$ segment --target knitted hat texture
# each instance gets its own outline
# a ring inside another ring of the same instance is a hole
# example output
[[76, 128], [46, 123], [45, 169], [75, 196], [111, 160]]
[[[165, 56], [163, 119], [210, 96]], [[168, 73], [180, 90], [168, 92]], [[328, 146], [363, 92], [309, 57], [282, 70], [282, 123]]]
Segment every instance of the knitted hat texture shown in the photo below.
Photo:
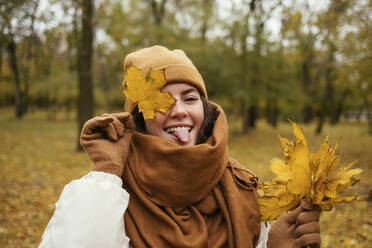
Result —
[[[140, 49], [127, 55], [124, 61], [124, 73], [131, 64], [139, 68], [144, 76], [151, 70], [149, 69], [156, 70], [164, 69], [164, 73], [167, 83], [187, 83], [197, 88], [201, 94], [207, 97], [207, 94], [203, 78], [202, 77], [192, 62], [187, 56], [183, 50], [178, 49], [174, 50], [170, 50], [165, 47], [156, 45], [152, 47]], [[127, 97], [125, 105], [125, 111], [131, 113], [138, 103], [130, 101]], [[125, 87], [125, 77], [122, 85]]]

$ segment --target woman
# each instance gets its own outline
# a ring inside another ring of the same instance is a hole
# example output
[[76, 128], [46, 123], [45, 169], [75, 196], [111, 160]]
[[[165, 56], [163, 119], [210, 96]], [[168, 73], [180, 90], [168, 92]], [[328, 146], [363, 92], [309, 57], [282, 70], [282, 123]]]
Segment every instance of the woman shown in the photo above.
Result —
[[83, 178], [73, 182], [66, 186], [56, 206], [56, 210], [44, 234], [40, 247], [219, 247], [299, 247], [311, 244], [320, 247], [319, 222], [319, 211], [304, 202], [296, 209], [278, 219], [270, 228], [265, 224], [261, 224], [259, 211], [256, 199], [257, 177], [242, 166], [228, 155], [227, 142], [227, 122], [223, 111], [219, 106], [207, 100], [207, 94], [202, 77], [184, 52], [180, 50], [171, 51], [164, 47], [155, 46], [130, 53], [123, 62], [125, 72], [132, 64], [145, 75], [151, 70], [163, 70], [167, 84], [161, 90], [171, 95], [175, 101], [166, 114], [156, 111], [153, 119], [144, 119], [137, 102], [133, 102], [127, 97], [125, 113], [107, 114], [89, 120], [84, 126], [81, 137], [81, 143], [94, 165], [93, 171]]

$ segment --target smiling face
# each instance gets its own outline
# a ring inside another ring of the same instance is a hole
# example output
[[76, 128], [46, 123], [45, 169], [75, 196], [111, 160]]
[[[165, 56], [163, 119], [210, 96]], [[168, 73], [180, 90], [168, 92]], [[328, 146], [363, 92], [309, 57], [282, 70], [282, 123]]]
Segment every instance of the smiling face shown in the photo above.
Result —
[[175, 83], [166, 85], [162, 88], [162, 92], [168, 92], [176, 100], [173, 106], [168, 111], [166, 114], [156, 111], [154, 119], [146, 119], [145, 122], [146, 129], [148, 134], [164, 138], [184, 146], [191, 146], [196, 144], [204, 118], [204, 110], [202, 101], [198, 90], [194, 87], [185, 83]]

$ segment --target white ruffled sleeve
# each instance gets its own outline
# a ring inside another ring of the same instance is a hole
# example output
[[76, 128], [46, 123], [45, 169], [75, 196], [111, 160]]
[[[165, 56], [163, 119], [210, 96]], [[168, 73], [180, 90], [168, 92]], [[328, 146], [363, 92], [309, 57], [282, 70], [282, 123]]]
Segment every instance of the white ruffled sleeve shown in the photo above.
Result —
[[122, 181], [118, 176], [102, 172], [90, 172], [89, 174], [66, 185], [56, 205], [55, 211], [44, 232], [39, 248], [57, 248], [61, 247], [98, 248], [104, 247], [117, 248], [125, 248], [129, 247], [129, 239], [125, 233], [123, 216], [129, 201], [129, 195], [122, 187]]
[[257, 247], [255, 248], [267, 248], [268, 235], [269, 233], [270, 228], [270, 224], [266, 222], [261, 222], [261, 229], [260, 236]]

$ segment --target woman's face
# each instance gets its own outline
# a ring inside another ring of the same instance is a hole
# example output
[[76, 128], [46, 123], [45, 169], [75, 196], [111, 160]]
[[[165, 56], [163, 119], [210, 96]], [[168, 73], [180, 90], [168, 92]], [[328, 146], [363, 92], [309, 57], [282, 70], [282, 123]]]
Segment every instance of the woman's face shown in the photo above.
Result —
[[200, 95], [196, 88], [186, 83], [175, 83], [166, 85], [162, 88], [162, 92], [167, 92], [172, 95], [175, 100], [174, 105], [170, 108], [166, 114], [156, 111], [154, 119], [146, 119], [145, 122], [146, 129], [149, 134], [167, 139], [183, 146], [190, 146], [195, 145], [199, 136], [200, 129], [204, 119], [204, 110]]

